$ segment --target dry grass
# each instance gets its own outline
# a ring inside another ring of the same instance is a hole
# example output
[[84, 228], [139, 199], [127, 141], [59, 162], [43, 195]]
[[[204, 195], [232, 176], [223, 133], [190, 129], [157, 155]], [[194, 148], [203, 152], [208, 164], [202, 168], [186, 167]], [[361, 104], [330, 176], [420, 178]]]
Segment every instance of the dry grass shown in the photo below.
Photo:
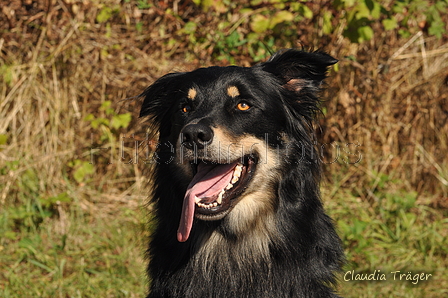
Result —
[[[1, 189], [0, 200], [2, 204], [14, 202], [21, 191], [17, 182], [24, 172], [32, 171], [39, 177], [35, 192], [43, 196], [54, 196], [66, 190], [69, 183], [75, 191], [90, 190], [92, 186], [107, 185], [108, 193], [117, 195], [129, 188], [135, 181], [135, 167], [120, 162], [118, 154], [112, 157], [112, 165], [107, 166], [99, 165], [104, 175], [93, 177], [91, 186], [71, 184], [70, 177], [73, 170], [67, 166], [69, 161], [77, 159], [90, 161], [90, 147], [96, 147], [103, 131], [91, 127], [85, 117], [91, 113], [98, 117], [108, 117], [97, 110], [104, 101], [112, 101], [117, 114], [130, 110], [135, 118], [138, 114], [138, 106], [134, 103], [120, 104], [120, 100], [137, 95], [152, 79], [151, 75], [158, 76], [170, 68], [154, 62], [154, 58], [136, 47], [136, 36], [126, 36], [114, 34], [107, 36], [104, 26], [85, 21], [94, 20], [99, 8], [94, 6], [86, 10], [83, 20], [72, 19], [66, 12], [67, 6], [57, 5], [47, 14], [36, 14], [34, 22], [41, 26], [42, 30], [20, 24], [26, 29], [24, 33], [20, 27], [12, 27], [1, 41], [3, 78], [0, 91], [2, 97], [0, 107], [0, 134], [7, 136], [7, 143], [2, 145], [0, 154], [5, 175], [0, 178]], [[118, 138], [100, 144], [114, 149], [115, 154], [120, 146]], [[133, 129], [118, 131], [126, 134], [133, 134]], [[19, 163], [12, 166], [3, 163], [10, 161]], [[116, 27], [125, 26], [119, 23]]]
[[339, 56], [357, 56], [357, 61], [344, 60], [340, 62], [340, 71], [332, 76], [333, 83], [329, 95], [334, 97], [326, 103], [327, 115], [324, 120], [325, 132], [324, 140], [331, 141], [360, 144], [359, 149], [363, 157], [358, 167], [352, 173], [354, 179], [346, 178], [347, 186], [365, 188], [381, 174], [387, 174], [391, 180], [401, 180], [399, 187], [408, 190], [416, 190], [419, 194], [430, 193], [446, 197], [448, 189], [446, 165], [448, 161], [447, 149], [448, 143], [448, 101], [447, 96], [448, 44], [433, 38], [425, 38], [420, 32], [409, 40], [394, 40], [392, 34], [388, 34], [382, 39], [374, 40], [368, 45], [348, 45], [344, 44], [333, 50]]

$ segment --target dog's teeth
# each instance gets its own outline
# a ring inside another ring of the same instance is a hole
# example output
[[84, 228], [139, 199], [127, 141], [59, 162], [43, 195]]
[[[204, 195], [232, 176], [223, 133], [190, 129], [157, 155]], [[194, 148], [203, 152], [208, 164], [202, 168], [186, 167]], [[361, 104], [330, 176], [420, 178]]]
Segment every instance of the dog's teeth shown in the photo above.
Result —
[[241, 175], [242, 171], [243, 165], [240, 164], [236, 166], [234, 171], [232, 180], [231, 181], [232, 184], [238, 181]]
[[196, 204], [198, 204], [199, 203], [201, 199], [196, 196], [195, 197], [194, 199]]
[[224, 192], [224, 190], [219, 193], [216, 203], [217, 201], [217, 204], [221, 204], [222, 203], [222, 199]]
[[238, 167], [237, 165], [234, 172], [234, 176], [235, 175], [239, 177], [241, 174], [243, 165], [242, 167], [242, 165], [238, 165]]
[[218, 196], [218, 200], [212, 203], [206, 203], [196, 202], [196, 205], [201, 208], [208, 209], [212, 209], [210, 208], [216, 207], [221, 204], [222, 200], [222, 196], [224, 192], [223, 190]]
[[228, 190], [232, 188], [234, 186], [232, 185], [234, 184], [230, 183], [226, 186], [225, 190]]

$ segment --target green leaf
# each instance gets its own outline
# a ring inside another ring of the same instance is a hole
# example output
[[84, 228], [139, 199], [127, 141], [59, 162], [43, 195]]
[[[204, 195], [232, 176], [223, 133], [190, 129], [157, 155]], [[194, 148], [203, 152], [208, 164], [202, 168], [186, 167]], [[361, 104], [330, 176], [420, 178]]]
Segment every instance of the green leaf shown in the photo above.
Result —
[[366, 18], [368, 19], [371, 15], [371, 13], [369, 9], [365, 4], [361, 2], [361, 4], [360, 2], [356, 8], [357, 11], [355, 15], [356, 19]]
[[292, 21], [294, 17], [294, 16], [291, 12], [287, 11], [279, 11], [272, 17], [269, 23], [269, 27], [272, 29], [273, 28], [278, 24], [288, 21]]
[[290, 5], [291, 8], [293, 12], [295, 12], [299, 15], [312, 20], [313, 14], [312, 10], [309, 7], [302, 3], [296, 2], [292, 2]]
[[369, 26], [363, 26], [359, 28], [358, 27], [359, 38], [359, 42], [366, 41], [367, 41], [373, 38], [374, 34], [374, 33], [373, 29]]
[[117, 129], [121, 127], [126, 128], [129, 124], [131, 121], [132, 117], [130, 113], [127, 113], [123, 114], [117, 115], [113, 117], [111, 123], [110, 123], [112, 127], [113, 128]]
[[110, 123], [110, 121], [108, 119], [104, 118], [98, 118], [91, 121], [91, 126], [95, 129], [97, 129], [100, 125], [104, 125], [108, 127]]
[[398, 32], [402, 38], [408, 38], [412, 35], [411, 34], [409, 30], [401, 29], [399, 30], [398, 31]]
[[197, 24], [193, 22], [189, 21], [191, 22], [187, 22], [184, 27], [183, 30], [186, 34], [192, 34], [196, 32], [197, 28]]
[[73, 176], [78, 183], [81, 183], [86, 177], [87, 176], [94, 173], [95, 171], [94, 165], [87, 162], [82, 162], [80, 166], [74, 171]]
[[102, 111], [106, 111], [106, 114], [111, 108], [112, 103], [109, 99], [108, 101], [104, 101], [101, 105], [100, 110]]
[[445, 33], [445, 26], [443, 22], [441, 21], [433, 21], [428, 29], [428, 33], [435, 36], [439, 39], [441, 39], [443, 34]]
[[105, 7], [101, 9], [96, 18], [96, 19], [98, 23], [102, 23], [106, 22], [112, 17], [113, 13], [113, 12], [112, 8], [108, 7]]
[[384, 25], [385, 30], [392, 30], [398, 27], [398, 24], [396, 19], [394, 18], [390, 19], [385, 19], [382, 21], [383, 27]]
[[246, 40], [241, 40], [240, 35], [237, 31], [233, 31], [230, 35], [225, 38], [225, 42], [228, 48], [235, 48], [247, 42]]
[[[368, 8], [369, 6], [371, 17], [374, 19], [379, 19], [381, 16], [381, 5], [376, 1], [373, 1], [369, 2], [372, 6], [369, 5]], [[367, 4], [367, 1], [366, 2]]]
[[302, 5], [301, 7], [302, 11], [302, 15], [306, 18], [311, 19], [313, 18], [313, 13], [311, 9], [307, 6], [306, 5]]
[[257, 33], [264, 33], [269, 27], [269, 23], [270, 25], [269, 19], [264, 16], [260, 15], [255, 15], [252, 19], [250, 26], [253, 31]]

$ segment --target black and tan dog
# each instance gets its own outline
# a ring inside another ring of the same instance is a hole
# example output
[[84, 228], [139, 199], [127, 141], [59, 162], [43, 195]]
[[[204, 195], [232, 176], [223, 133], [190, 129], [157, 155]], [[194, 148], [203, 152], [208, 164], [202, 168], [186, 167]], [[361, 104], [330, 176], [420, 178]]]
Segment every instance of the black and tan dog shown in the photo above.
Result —
[[337, 297], [333, 290], [335, 279], [334, 273], [339, 270], [343, 259], [341, 244], [330, 218], [324, 213], [319, 194], [320, 163], [314, 147], [312, 122], [320, 104], [317, 95], [326, 76], [327, 68], [338, 61], [324, 53], [287, 50], [276, 54], [266, 62], [250, 67], [210, 67], [184, 73], [173, 73], [163, 76], [143, 92], [144, 100], [140, 115], [149, 117], [154, 131], [160, 135], [155, 157], [153, 202], [155, 207], [156, 226], [149, 249], [151, 286], [149, 297], [186, 297], [190, 298], [209, 297], [254, 297], [258, 298], [303, 297]]

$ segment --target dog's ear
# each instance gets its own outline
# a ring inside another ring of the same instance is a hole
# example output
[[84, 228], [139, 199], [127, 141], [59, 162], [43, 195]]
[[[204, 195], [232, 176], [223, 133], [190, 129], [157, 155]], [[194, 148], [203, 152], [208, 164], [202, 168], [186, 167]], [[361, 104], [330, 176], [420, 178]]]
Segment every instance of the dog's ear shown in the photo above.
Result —
[[179, 82], [179, 77], [184, 73], [170, 73], [163, 76], [156, 81], [151, 85], [144, 90], [142, 94], [138, 95], [144, 98], [139, 117], [150, 116], [159, 123], [161, 119], [166, 112], [174, 102], [173, 100], [172, 93], [179, 89], [176, 82]]
[[[144, 98], [139, 115], [141, 117], [149, 116], [152, 126], [155, 128], [154, 133], [159, 132], [161, 137], [170, 134], [171, 124], [167, 121], [164, 122], [163, 120], [175, 104], [178, 97], [176, 94], [180, 90], [179, 86], [182, 82], [181, 77], [184, 73], [170, 73], [160, 78], [147, 88], [138, 96]], [[162, 127], [162, 123], [167, 123], [167, 124]]]
[[267, 62], [260, 64], [263, 70], [272, 74], [279, 79], [281, 83], [285, 88], [295, 92], [308, 91], [315, 92], [319, 90], [326, 75], [328, 67], [338, 62], [338, 60], [323, 52], [318, 51], [314, 52], [309, 52], [293, 49], [275, 53]]

